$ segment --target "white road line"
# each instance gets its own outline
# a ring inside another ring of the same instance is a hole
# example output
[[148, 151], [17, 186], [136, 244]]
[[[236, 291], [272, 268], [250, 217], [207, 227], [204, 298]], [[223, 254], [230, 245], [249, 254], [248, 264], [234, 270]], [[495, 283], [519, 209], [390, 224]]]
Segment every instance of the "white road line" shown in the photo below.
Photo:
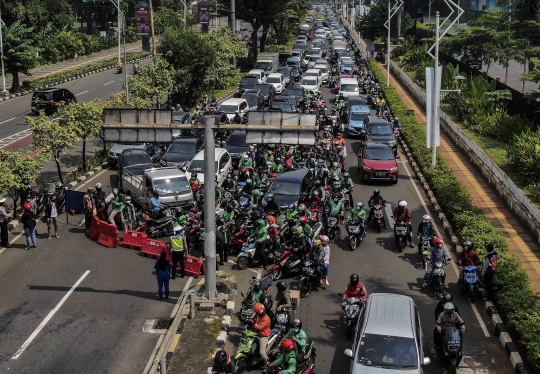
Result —
[[[426, 214], [430, 214], [430, 213], [418, 188], [406, 164], [403, 164], [407, 174], [411, 180], [413, 186], [425, 210]], [[484, 333], [485, 337], [490, 337], [489, 332], [484, 323], [481, 317], [475, 304], [471, 303], [469, 299], [469, 304], [470, 304], [475, 315]], [[455, 263], [452, 259], [451, 264], [457, 277], [459, 277], [459, 272]], [[438, 237], [442, 237], [441, 233], [437, 225], [434, 225], [435, 229], [437, 233]]]
[[31, 129], [28, 129], [12, 135], [3, 139], [0, 139], [0, 148], [3, 148], [12, 144], [15, 142], [24, 138], [31, 135], [32, 133]]
[[181, 293], [180, 297], [179, 297], [175, 306], [171, 314], [170, 318], [174, 318], [177, 313], [180, 306], [181, 300], [183, 295], [185, 295], [194, 278], [192, 277], [194, 276], [190, 276]]
[[393, 213], [392, 211], [391, 204], [387, 203], [385, 205], [385, 209], [389, 226], [393, 231], [394, 227], [394, 222], [392, 217]]
[[104, 86], [115, 82], [116, 81], [111, 81], [103, 84]]
[[75, 187], [76, 192], [78, 190], [96, 178], [102, 174], [110, 169], [106, 168], [108, 169], [104, 169], [100, 172], [95, 175], [91, 178], [85, 181], [86, 182], [80, 185], [76, 188]]
[[89, 92], [88, 90], [86, 91], [84, 91], [75, 95], [76, 96], [82, 95]]
[[0, 122], [0, 124], [2, 124], [13, 120], [17, 118], [15, 117], [8, 119]]
[[20, 356], [26, 349], [36, 337], [49, 321], [65, 302], [73, 292], [86, 277], [90, 272], [88, 269], [79, 279], [61, 300], [56, 306], [45, 318], [37, 328], [23, 344], [11, 359], [14, 360], [18, 359]]

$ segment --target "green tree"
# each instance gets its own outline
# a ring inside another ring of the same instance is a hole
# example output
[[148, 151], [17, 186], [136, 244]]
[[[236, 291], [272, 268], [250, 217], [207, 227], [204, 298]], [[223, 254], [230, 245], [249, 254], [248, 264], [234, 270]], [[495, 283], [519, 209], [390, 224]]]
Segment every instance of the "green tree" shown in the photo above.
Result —
[[247, 48], [245, 44], [232, 34], [229, 28], [224, 27], [214, 31], [207, 35], [209, 42], [216, 54], [219, 58], [214, 59], [211, 66], [209, 66], [206, 72], [208, 83], [212, 88], [217, 90], [226, 88], [231, 79], [235, 77], [238, 71], [236, 67], [236, 62], [238, 58], [247, 56]]
[[82, 140], [83, 143], [82, 158], [83, 169], [86, 173], [86, 142], [91, 138], [96, 136], [100, 133], [102, 122], [103, 107], [99, 99], [96, 99], [91, 101], [74, 103], [61, 107], [59, 113], [59, 124], [73, 129], [78, 139]]
[[72, 148], [77, 139], [77, 134], [74, 128], [61, 123], [57, 116], [48, 117], [41, 111], [38, 117], [33, 117], [27, 116], [26, 120], [32, 131], [33, 137], [31, 148], [41, 155], [43, 160], [48, 160], [53, 159], [56, 163], [59, 180], [63, 183], [63, 178], [60, 166], [60, 156]]
[[71, 29], [74, 24], [73, 10], [74, 0], [0, 0], [0, 7], [2, 10], [2, 19], [8, 26], [18, 21], [24, 24], [31, 25], [35, 30], [39, 31], [45, 29], [48, 25], [58, 30]]
[[33, 28], [16, 21], [8, 27], [2, 26], [3, 36], [4, 60], [5, 68], [7, 72], [12, 74], [13, 80], [11, 91], [20, 91], [20, 87], [19, 73], [30, 75], [30, 70], [36, 67], [38, 61], [37, 54], [41, 50], [33, 45], [34, 41], [32, 34]]
[[268, 22], [271, 20], [267, 18], [266, 13], [268, 12], [268, 8], [272, 3], [271, 1], [249, 0], [240, 0], [236, 2], [236, 17], [239, 19], [249, 23], [252, 27], [252, 31], [250, 45], [250, 57], [255, 61], [257, 57], [258, 49], [258, 44], [257, 35], [259, 30], [263, 25], [264, 22]]
[[133, 75], [129, 77], [129, 94], [144, 100], [148, 100], [152, 103], [160, 104], [162, 98], [166, 93], [170, 91], [173, 85], [173, 75], [172, 68], [168, 61], [158, 55], [153, 59], [153, 63], [145, 65], [140, 65], [137, 70], [137, 75]]
[[384, 24], [388, 20], [388, 15], [387, 6], [378, 4], [370, 7], [370, 11], [367, 13], [358, 17], [358, 22], [356, 28], [357, 30], [364, 39], [368, 39], [374, 41], [378, 38], [382, 37], [387, 35], [387, 30]]
[[126, 106], [125, 93], [119, 90], [118, 92], [111, 94], [105, 103], [104, 108], [129, 109], [152, 109], [152, 102], [148, 99], [143, 99], [139, 97], [132, 95], [129, 96], [129, 102]]

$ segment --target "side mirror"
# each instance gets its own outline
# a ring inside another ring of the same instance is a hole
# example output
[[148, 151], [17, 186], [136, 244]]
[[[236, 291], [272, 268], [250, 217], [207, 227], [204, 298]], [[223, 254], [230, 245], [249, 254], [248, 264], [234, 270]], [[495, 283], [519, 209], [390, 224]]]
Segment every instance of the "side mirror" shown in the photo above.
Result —
[[225, 170], [224, 169], [220, 169], [219, 173], [222, 174], [223, 174]]
[[351, 349], [346, 349], [344, 352], [345, 355], [352, 359], [353, 357], [353, 353]]
[[244, 297], [246, 296], [242, 293], [244, 292], [241, 292], [241, 296]]
[[423, 360], [422, 365], [428, 365], [432, 362], [431, 361], [429, 357], [424, 357]]

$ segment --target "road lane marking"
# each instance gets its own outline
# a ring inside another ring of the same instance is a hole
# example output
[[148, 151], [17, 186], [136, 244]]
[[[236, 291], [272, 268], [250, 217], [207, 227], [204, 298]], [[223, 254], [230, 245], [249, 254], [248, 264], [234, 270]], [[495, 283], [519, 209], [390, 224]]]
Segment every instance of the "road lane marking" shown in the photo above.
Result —
[[170, 318], [174, 318], [177, 313], [181, 303], [182, 295], [186, 294], [187, 291], [193, 280], [193, 279], [192, 275], [188, 280], [183, 289], [179, 298], [178, 299], [176, 304], [171, 314]]
[[31, 129], [27, 129], [20, 132], [7, 137], [6, 138], [0, 139], [0, 148], [3, 148], [8, 146], [28, 136], [32, 135], [32, 131]]
[[56, 306], [45, 318], [36, 329], [30, 336], [23, 344], [11, 359], [14, 360], [18, 359], [20, 356], [32, 342], [49, 321], [65, 302], [73, 292], [79, 285], [87, 276], [91, 272], [88, 269], [79, 279], [61, 300]]
[[[417, 194], [426, 213], [427, 214], [431, 214], [427, 207], [421, 194], [405, 162], [403, 165], [406, 171], [407, 175], [408, 175]], [[467, 298], [478, 321], [485, 336], [485, 337], [489, 338], [490, 336], [489, 332], [484, 323], [481, 317], [475, 304], [471, 303], [469, 299]], [[457, 277], [459, 277], [459, 272], [456, 265], [454, 260], [452, 259], [451, 264]], [[437, 225], [434, 225], [435, 230], [437, 233], [438, 237], [442, 237], [441, 233]]]
[[2, 124], [13, 120], [17, 118], [15, 117], [8, 119], [0, 122], [0, 124]]
[[89, 92], [88, 90], [86, 91], [84, 91], [75, 95], [76, 96], [82, 95]]
[[100, 172], [96, 174], [89, 179], [85, 181], [86, 182], [80, 185], [76, 188], [75, 187], [75, 191], [79, 190], [81, 188], [99, 176], [109, 170], [111, 170], [109, 168], [105, 169], [104, 169]]
[[393, 213], [391, 208], [391, 204], [387, 203], [385, 206], [385, 210], [387, 215], [387, 219], [390, 227], [393, 231], [394, 228], [394, 221], [392, 217]]
[[115, 82], [116, 81], [112, 81], [102, 84], [105, 85], [103, 86], [108, 85]]

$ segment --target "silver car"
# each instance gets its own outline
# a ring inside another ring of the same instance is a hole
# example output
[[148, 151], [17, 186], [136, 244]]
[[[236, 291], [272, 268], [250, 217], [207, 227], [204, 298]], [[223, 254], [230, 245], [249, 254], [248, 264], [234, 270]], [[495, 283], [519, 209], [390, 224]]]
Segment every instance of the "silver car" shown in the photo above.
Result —
[[123, 150], [126, 149], [135, 149], [133, 148], [142, 149], [146, 149], [146, 144], [144, 143], [137, 144], [127, 143], [115, 143], [110, 149], [108, 153], [108, 161], [111, 166], [115, 166], [118, 164], [118, 160], [121, 155]]

